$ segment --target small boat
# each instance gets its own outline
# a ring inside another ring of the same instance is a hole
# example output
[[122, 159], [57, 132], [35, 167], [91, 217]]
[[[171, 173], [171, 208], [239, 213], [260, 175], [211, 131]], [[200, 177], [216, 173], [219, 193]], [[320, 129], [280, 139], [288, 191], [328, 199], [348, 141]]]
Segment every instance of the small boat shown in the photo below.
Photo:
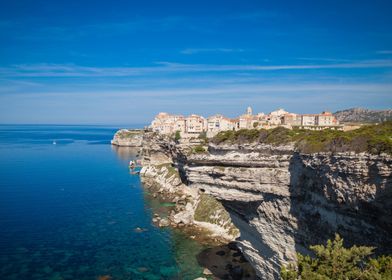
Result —
[[136, 166], [135, 160], [134, 162], [132, 159], [129, 163], [129, 168], [134, 169]]
[[56, 145], [57, 144], [56, 141], [52, 141], [54, 142], [51, 144]]

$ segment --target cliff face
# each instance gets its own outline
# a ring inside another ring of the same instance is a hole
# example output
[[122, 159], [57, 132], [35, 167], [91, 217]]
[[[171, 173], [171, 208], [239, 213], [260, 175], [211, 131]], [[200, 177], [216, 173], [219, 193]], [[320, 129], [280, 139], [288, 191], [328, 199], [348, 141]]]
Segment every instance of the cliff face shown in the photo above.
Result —
[[160, 193], [186, 191], [185, 200], [179, 204], [179, 212], [173, 216], [173, 221], [184, 223], [197, 223], [196, 217], [208, 212], [207, 222], [224, 229], [229, 233], [231, 227], [227, 217], [219, 208], [210, 209], [212, 204], [199, 203], [202, 198], [211, 196], [220, 201], [229, 214], [232, 222], [239, 229], [240, 235], [238, 243], [246, 258], [251, 262], [262, 279], [279, 279], [280, 266], [296, 260], [296, 252], [309, 253], [306, 248], [310, 245], [323, 243], [337, 232], [344, 238], [348, 245], [356, 244], [375, 246], [379, 253], [391, 253], [392, 241], [392, 156], [346, 153], [335, 153], [303, 154], [297, 153], [292, 145], [279, 146], [263, 145], [210, 145], [207, 153], [190, 153], [169, 140], [160, 137], [146, 134], [144, 138], [142, 179], [149, 185], [157, 185]]
[[121, 129], [121, 130], [117, 131], [114, 136], [110, 143], [113, 145], [119, 146], [134, 147], [141, 147], [142, 145], [143, 135], [143, 131], [139, 130], [135, 130]]
[[228, 240], [232, 240], [238, 236], [238, 231], [233, 225], [230, 220], [230, 216], [223, 206], [214, 198], [200, 193], [198, 189], [187, 186], [186, 181], [178, 169], [178, 165], [186, 161], [185, 151], [181, 148], [189, 149], [189, 146], [178, 145], [169, 138], [149, 133], [144, 135], [142, 154], [142, 162], [141, 179], [145, 187], [149, 188], [160, 197], [176, 203], [175, 211], [169, 217], [172, 226], [195, 226], [208, 230], [213, 237], [217, 237], [219, 241]]
[[183, 168], [189, 185], [203, 190], [220, 200], [230, 214], [233, 222], [240, 231], [240, 244], [242, 251], [258, 272], [262, 279], [278, 279], [281, 265], [296, 260], [296, 252], [309, 253], [306, 248], [310, 245], [323, 243], [337, 231], [347, 240], [347, 245], [358, 244], [376, 246], [381, 253], [391, 253], [392, 243], [392, 177], [392, 158], [388, 156], [377, 156], [366, 154], [339, 153], [335, 154], [314, 154], [308, 155], [296, 153], [291, 145], [276, 147], [265, 145], [248, 146], [209, 146], [209, 153], [190, 156]]

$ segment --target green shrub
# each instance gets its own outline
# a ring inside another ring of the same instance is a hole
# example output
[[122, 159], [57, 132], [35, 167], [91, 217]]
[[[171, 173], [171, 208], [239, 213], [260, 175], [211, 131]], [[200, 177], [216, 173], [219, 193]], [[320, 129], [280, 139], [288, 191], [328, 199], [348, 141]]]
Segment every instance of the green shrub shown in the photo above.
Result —
[[181, 139], [181, 135], [180, 131], [176, 131], [175, 134], [174, 139], [175, 141], [179, 141]]
[[205, 148], [201, 145], [198, 145], [196, 146], [192, 149], [193, 154], [194, 153], [206, 153], [206, 152]]
[[162, 164], [156, 165], [157, 169], [161, 170], [160, 171], [164, 168], [168, 169], [167, 170], [167, 175], [166, 173], [165, 178], [169, 178], [173, 176], [174, 174], [176, 177], [180, 177], [178, 172], [177, 168], [173, 167], [172, 164], [168, 163], [164, 163]]
[[367, 125], [355, 130], [344, 132], [331, 129], [327, 129], [318, 131], [299, 129], [295, 129], [291, 130], [283, 127], [278, 127], [270, 130], [260, 129], [261, 130], [253, 129], [243, 129], [236, 131], [224, 131], [217, 134], [211, 141], [216, 144], [224, 143], [239, 144], [246, 142], [250, 143], [255, 142], [271, 144], [275, 145], [284, 144], [291, 142], [295, 144], [298, 151], [306, 153], [327, 152], [343, 152], [347, 151], [362, 152], [368, 152], [374, 154], [378, 154], [383, 153], [392, 154], [392, 121], [376, 125]]
[[376, 259], [369, 258], [373, 253], [374, 248], [363, 246], [355, 246], [348, 248], [343, 248], [343, 239], [336, 233], [334, 241], [328, 240], [326, 246], [322, 245], [310, 246], [310, 249], [316, 254], [315, 258], [298, 254], [298, 267], [292, 264], [288, 266], [283, 266], [281, 272], [281, 276], [283, 280], [297, 280], [301, 279], [312, 280], [326, 280], [330, 279], [343, 280], [377, 280], [392, 279], [392, 256], [382, 256]]
[[235, 131], [228, 130], [230, 131], [225, 131], [219, 132], [215, 137], [214, 135], [213, 139], [212, 139], [214, 143], [219, 144], [221, 143], [235, 140]]
[[201, 194], [199, 203], [198, 203], [194, 213], [194, 219], [197, 221], [205, 222], [218, 225], [226, 229], [228, 233], [234, 236], [238, 235], [239, 231], [230, 221], [231, 221], [230, 215], [218, 200], [211, 196], [206, 194]]

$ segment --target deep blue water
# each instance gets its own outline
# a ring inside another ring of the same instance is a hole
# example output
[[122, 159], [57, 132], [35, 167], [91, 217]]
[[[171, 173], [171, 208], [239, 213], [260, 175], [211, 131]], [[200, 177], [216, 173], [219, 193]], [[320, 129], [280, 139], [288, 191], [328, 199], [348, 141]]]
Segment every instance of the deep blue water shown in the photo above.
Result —
[[[137, 155], [132, 149], [117, 149], [108, 144], [117, 128], [85, 126], [11, 126], [1, 125], [0, 130], [0, 271], [1, 279], [97, 279], [101, 276], [109, 275], [114, 279], [193, 279], [201, 275], [201, 269], [197, 264], [195, 256], [202, 248], [199, 244], [183, 235], [168, 228], [161, 229], [152, 225], [151, 220], [153, 209], [157, 205], [157, 201], [151, 201], [143, 191], [139, 177], [128, 173], [128, 162]], [[138, 233], [137, 227], [145, 230]]]

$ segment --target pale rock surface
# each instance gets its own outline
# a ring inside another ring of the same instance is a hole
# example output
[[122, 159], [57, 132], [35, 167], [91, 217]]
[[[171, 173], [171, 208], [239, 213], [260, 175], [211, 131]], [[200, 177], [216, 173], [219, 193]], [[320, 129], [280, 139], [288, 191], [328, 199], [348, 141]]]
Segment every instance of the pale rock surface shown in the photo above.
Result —
[[143, 136], [143, 132], [139, 130], [134, 130], [122, 129], [118, 131], [117, 131], [111, 141], [111, 145], [130, 147], [141, 147], [142, 145]]
[[391, 214], [392, 208], [392, 157], [385, 155], [376, 155], [348, 153], [299, 155], [291, 145], [274, 147], [266, 145], [228, 146], [217, 146], [211, 145], [209, 154], [190, 155], [183, 167], [189, 186], [199, 188], [219, 199], [229, 212], [233, 223], [241, 231], [239, 245], [245, 256], [253, 265], [262, 279], [279, 279], [280, 266], [296, 261], [296, 252], [308, 253], [308, 245], [323, 243], [337, 231], [346, 239], [347, 245], [362, 244], [378, 247], [379, 252], [391, 252], [392, 244], [391, 230], [392, 226]]
[[[158, 185], [159, 192], [178, 195], [183, 208], [171, 219], [183, 223], [194, 223], [193, 217], [198, 201], [200, 192], [211, 195], [220, 201], [229, 213], [232, 222], [240, 231], [238, 244], [244, 255], [252, 264], [262, 279], [279, 279], [280, 266], [296, 261], [296, 252], [307, 254], [309, 245], [324, 243], [337, 232], [344, 238], [348, 247], [353, 244], [375, 246], [377, 253], [392, 253], [392, 174], [392, 157], [388, 155], [378, 155], [347, 153], [335, 153], [301, 154], [295, 151], [294, 145], [274, 146], [262, 144], [252, 145], [209, 145], [209, 153], [197, 154], [188, 154], [186, 147], [181, 147], [169, 139], [154, 134], [145, 134], [143, 142], [143, 168], [141, 173], [143, 182], [147, 185]], [[180, 198], [183, 194], [187, 196], [185, 200]], [[221, 221], [214, 221], [219, 225]]]

